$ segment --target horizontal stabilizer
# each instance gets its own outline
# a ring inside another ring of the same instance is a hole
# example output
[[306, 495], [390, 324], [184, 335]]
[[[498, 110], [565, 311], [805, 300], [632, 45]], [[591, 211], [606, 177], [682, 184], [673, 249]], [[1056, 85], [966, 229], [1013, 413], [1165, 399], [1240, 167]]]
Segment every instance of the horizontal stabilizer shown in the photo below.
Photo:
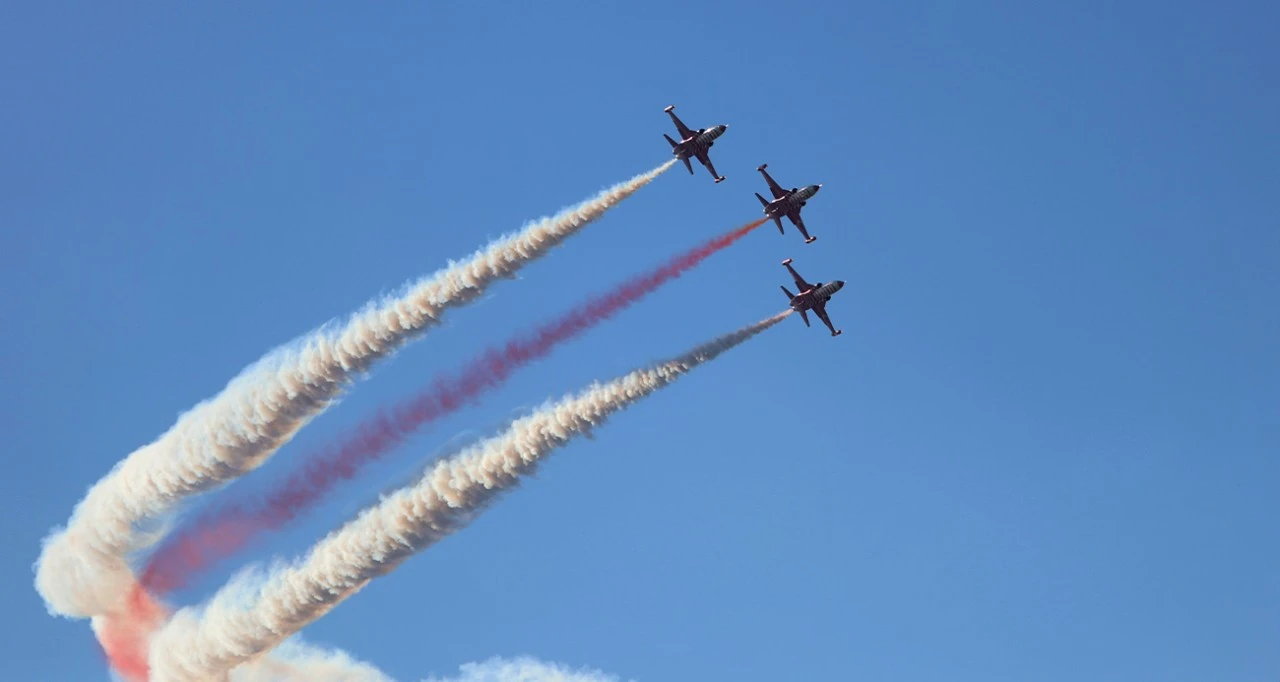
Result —
[[674, 148], [679, 144], [668, 135], [664, 134], [664, 138], [668, 141], [671, 146], [672, 147]]
[[755, 193], [755, 197], [756, 196], [763, 206], [767, 207], [769, 203], [763, 196], [758, 193]]
[[807, 311], [803, 310], [799, 310], [802, 319], [807, 327], [809, 327], [810, 323], [809, 319], [807, 315]]

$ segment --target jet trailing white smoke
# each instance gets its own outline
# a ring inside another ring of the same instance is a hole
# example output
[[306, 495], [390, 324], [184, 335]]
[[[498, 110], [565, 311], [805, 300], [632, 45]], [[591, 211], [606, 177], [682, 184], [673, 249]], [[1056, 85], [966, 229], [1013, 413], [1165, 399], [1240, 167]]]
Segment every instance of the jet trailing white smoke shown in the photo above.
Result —
[[416, 484], [397, 491], [318, 543], [301, 562], [275, 570], [260, 581], [252, 574], [237, 576], [202, 609], [180, 609], [150, 643], [150, 664], [154, 682], [173, 682], [215, 679], [240, 664], [263, 654], [417, 552], [461, 528], [499, 494], [514, 487], [556, 448], [604, 423], [609, 416], [668, 385], [691, 370], [785, 319], [789, 310], [698, 347], [681, 357], [630, 373], [606, 384], [599, 384], [516, 421], [503, 434], [474, 445], [434, 465]]
[[477, 299], [497, 279], [510, 276], [598, 218], [670, 168], [674, 160], [606, 190], [584, 202], [501, 238], [463, 262], [453, 262], [433, 275], [407, 286], [401, 294], [371, 303], [344, 324], [319, 330], [269, 355], [232, 380], [221, 393], [182, 415], [171, 429], [155, 441], [134, 451], [94, 486], [74, 510], [66, 529], [56, 529], [45, 541], [37, 570], [36, 587], [52, 613], [84, 618], [114, 611], [134, 580], [125, 556], [159, 540], [156, 534], [141, 533], [138, 524], [161, 518], [185, 497], [219, 486], [260, 466], [312, 418], [321, 413], [359, 374], [438, 323], [445, 311]]

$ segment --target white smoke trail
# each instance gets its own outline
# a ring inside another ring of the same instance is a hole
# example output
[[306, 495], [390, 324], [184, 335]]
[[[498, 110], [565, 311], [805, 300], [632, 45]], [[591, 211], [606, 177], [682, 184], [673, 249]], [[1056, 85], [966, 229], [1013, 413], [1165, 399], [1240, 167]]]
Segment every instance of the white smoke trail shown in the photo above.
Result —
[[[341, 650], [327, 650], [305, 643], [300, 636], [295, 635], [267, 654], [238, 667], [229, 673], [221, 673], [213, 678], [221, 682], [394, 682], [373, 666], [355, 660]], [[95, 616], [90, 620], [91, 628], [112, 663], [112, 679], [122, 682], [148, 682], [150, 676], [133, 663], [127, 663], [123, 657], [145, 656], [146, 642], [168, 616], [161, 605], [151, 602], [155, 610], [142, 609], [138, 612], [113, 616]]]
[[52, 613], [83, 618], [112, 611], [133, 578], [124, 557], [157, 540], [157, 534], [141, 534], [137, 524], [163, 516], [186, 496], [216, 487], [259, 466], [309, 420], [324, 410], [353, 379], [435, 324], [446, 310], [476, 299], [497, 279], [510, 276], [598, 218], [674, 165], [674, 160], [606, 190], [576, 206], [530, 224], [484, 248], [464, 262], [451, 262], [446, 268], [411, 285], [400, 294], [369, 305], [338, 328], [322, 329], [267, 356], [230, 382], [220, 394], [182, 415], [171, 429], [154, 442], [133, 452], [95, 485], [75, 509], [65, 530], [55, 529], [45, 541], [37, 571], [36, 587]]
[[319, 618], [375, 578], [394, 569], [401, 562], [464, 525], [500, 493], [513, 487], [556, 448], [602, 424], [608, 417], [669, 384], [686, 373], [784, 319], [790, 310], [719, 338], [673, 360], [632, 372], [607, 384], [598, 384], [512, 423], [508, 430], [436, 464], [414, 485], [394, 493], [318, 543], [304, 559], [294, 565], [278, 568], [264, 578], [251, 573], [238, 576], [216, 594], [204, 609], [181, 609], [151, 641], [149, 658], [154, 682], [180, 682], [209, 679], [273, 648], [277, 643]]

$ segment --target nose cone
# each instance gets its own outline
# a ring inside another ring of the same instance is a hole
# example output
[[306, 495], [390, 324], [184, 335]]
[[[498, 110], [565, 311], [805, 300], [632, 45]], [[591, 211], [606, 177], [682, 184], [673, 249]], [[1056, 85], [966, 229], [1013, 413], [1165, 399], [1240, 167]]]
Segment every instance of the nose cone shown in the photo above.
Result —
[[844, 287], [845, 283], [843, 280], [837, 280], [835, 283], [836, 286], [834, 290], [838, 291]]
[[816, 184], [810, 186], [811, 193], [814, 194], [818, 193], [822, 186], [822, 184]]

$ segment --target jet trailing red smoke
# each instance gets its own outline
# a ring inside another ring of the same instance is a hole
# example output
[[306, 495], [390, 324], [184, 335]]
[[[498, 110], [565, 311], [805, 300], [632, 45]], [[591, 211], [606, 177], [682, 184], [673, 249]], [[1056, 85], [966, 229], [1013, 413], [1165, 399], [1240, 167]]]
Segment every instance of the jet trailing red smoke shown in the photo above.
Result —
[[437, 378], [430, 387], [409, 400], [385, 409], [355, 429], [354, 433], [306, 460], [305, 466], [272, 490], [252, 501], [244, 500], [206, 514], [163, 545], [149, 561], [139, 580], [151, 594], [163, 595], [181, 587], [220, 560], [240, 550], [260, 534], [283, 526], [313, 505], [340, 482], [352, 478], [360, 468], [392, 450], [421, 427], [452, 412], [504, 382], [516, 370], [603, 321], [732, 244], [765, 222], [762, 218], [721, 235], [590, 300], [528, 334], [519, 335], [503, 345], [493, 347], [471, 361], [459, 375]]

